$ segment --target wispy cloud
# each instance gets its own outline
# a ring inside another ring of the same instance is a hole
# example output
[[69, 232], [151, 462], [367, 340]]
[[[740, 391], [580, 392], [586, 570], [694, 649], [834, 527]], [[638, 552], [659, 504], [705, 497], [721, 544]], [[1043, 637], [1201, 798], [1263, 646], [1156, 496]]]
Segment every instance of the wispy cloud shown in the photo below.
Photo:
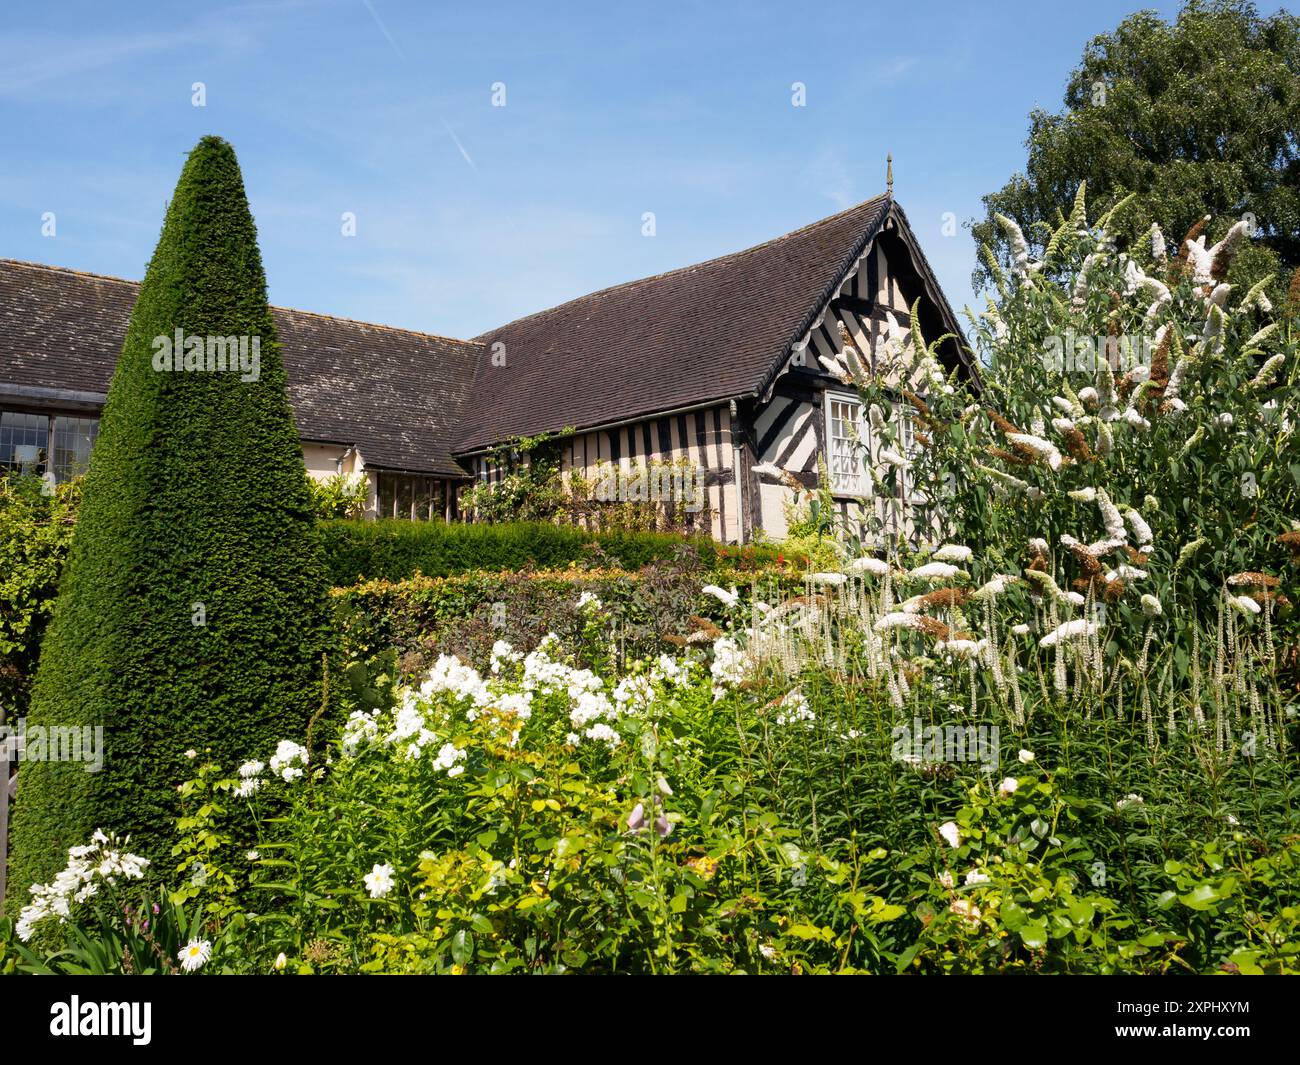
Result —
[[29, 102], [55, 101], [76, 103], [91, 99], [101, 102], [116, 88], [133, 88], [139, 62], [181, 59], [200, 54], [209, 64], [262, 47], [270, 29], [287, 16], [312, 6], [312, 0], [282, 0], [276, 3], [239, 4], [200, 13], [166, 31], [147, 29], [78, 34], [76, 29], [34, 32], [8, 32], [0, 38], [0, 97]]
[[[377, 12], [370, 0], [361, 0], [379, 29], [394, 51], [403, 62], [407, 62], [407, 57]], [[442, 124], [462, 157], [471, 168], [477, 173], [478, 168], [474, 161], [445, 118], [441, 118]]]
[[884, 84], [894, 84], [901, 80], [905, 74], [915, 66], [918, 61], [913, 57], [898, 57], [883, 62], [873, 69], [872, 77], [876, 82]]
[[448, 134], [464, 159], [476, 172], [478, 168], [473, 160], [457, 136], [448, 122], [444, 119], [443, 124]]
[[385, 24], [380, 18], [370, 0], [361, 0], [377, 26], [397, 55], [405, 62], [406, 56], [390, 32]]
[[825, 149], [811, 160], [807, 169], [808, 180], [815, 191], [833, 203], [840, 209], [848, 208], [858, 201], [855, 191], [855, 183], [839, 153], [833, 149]]
[[103, 34], [76, 39], [39, 35], [9, 37], [0, 51], [0, 97], [22, 97], [44, 85], [77, 82], [84, 92], [87, 84], [79, 79], [95, 72], [159, 53], [182, 49], [197, 42], [199, 36], [192, 29], [166, 33]]

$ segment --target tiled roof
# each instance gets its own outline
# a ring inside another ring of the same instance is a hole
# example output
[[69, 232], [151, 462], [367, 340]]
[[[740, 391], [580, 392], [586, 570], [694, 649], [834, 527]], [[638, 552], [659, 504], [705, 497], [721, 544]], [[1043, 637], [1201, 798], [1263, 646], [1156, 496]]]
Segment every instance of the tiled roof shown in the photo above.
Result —
[[[367, 465], [420, 472], [465, 475], [449, 451], [482, 349], [480, 344], [277, 307], [274, 314], [285, 361], [289, 396], [303, 440], [357, 445]], [[33, 395], [49, 390], [102, 395], [107, 392], [139, 286], [136, 282], [10, 260], [0, 260], [0, 391]]]
[[[763, 244], [709, 261], [603, 290], [514, 321], [469, 342], [295, 310], [274, 309], [298, 429], [303, 440], [356, 445], [370, 466], [461, 476], [466, 469], [453, 458], [511, 439], [570, 427], [582, 429], [760, 393], [891, 214], [906, 228], [905, 218], [889, 196], [881, 196]], [[60, 390], [62, 401], [88, 401], [107, 391], [139, 286], [136, 282], [0, 258], [0, 394]], [[956, 331], [955, 320], [917, 245], [913, 256], [946, 328]]]
[[477, 339], [505, 357], [483, 359], [462, 435], [453, 450], [467, 453], [511, 438], [571, 427], [580, 429], [711, 401], [752, 394], [804, 330], [886, 216], [892, 200], [882, 196], [757, 246], [692, 266], [596, 292], [494, 329]]

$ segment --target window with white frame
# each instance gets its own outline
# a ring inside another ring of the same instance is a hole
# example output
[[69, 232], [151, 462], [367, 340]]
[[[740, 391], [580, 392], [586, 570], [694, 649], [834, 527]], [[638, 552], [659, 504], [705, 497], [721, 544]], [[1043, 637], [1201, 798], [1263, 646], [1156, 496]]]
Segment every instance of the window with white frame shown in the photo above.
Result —
[[866, 469], [869, 433], [862, 402], [855, 396], [839, 393], [827, 392], [825, 399], [825, 422], [827, 430], [827, 463], [832, 492], [837, 495], [865, 496], [869, 494], [869, 475]]
[[[912, 404], [906, 400], [896, 400], [893, 404], [891, 422], [898, 435], [898, 451], [910, 463], [915, 461], [920, 452], [920, 446], [916, 438], [916, 426]], [[910, 468], [901, 471], [897, 480], [897, 495], [899, 499], [910, 502], [914, 502], [915, 485], [914, 476]]]

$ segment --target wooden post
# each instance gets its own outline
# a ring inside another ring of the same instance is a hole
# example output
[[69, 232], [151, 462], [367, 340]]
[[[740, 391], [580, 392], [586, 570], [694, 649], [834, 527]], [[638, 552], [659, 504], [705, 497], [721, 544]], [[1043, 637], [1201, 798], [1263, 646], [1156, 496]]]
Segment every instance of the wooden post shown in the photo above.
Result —
[[8, 840], [10, 767], [8, 741], [6, 737], [0, 739], [0, 914], [3, 914], [5, 896], [7, 885], [7, 862]]

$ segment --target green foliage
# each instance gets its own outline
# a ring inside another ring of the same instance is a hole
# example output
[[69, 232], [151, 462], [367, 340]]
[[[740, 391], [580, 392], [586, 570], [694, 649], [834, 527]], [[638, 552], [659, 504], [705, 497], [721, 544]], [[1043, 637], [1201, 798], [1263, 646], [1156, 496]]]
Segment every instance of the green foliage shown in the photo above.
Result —
[[[717, 600], [699, 595], [708, 579], [736, 585], [760, 579], [764, 586], [799, 587], [798, 577], [776, 568], [761, 573], [706, 568], [690, 545], [680, 545], [672, 558], [653, 562], [638, 571], [601, 567], [473, 573], [437, 578], [418, 577], [400, 581], [370, 581], [334, 591], [343, 645], [352, 663], [347, 678], [368, 690], [379, 677], [393, 672], [407, 678], [426, 672], [439, 654], [453, 654], [477, 668], [486, 669], [491, 648], [498, 639], [520, 646], [534, 646], [549, 633], [557, 634], [572, 646], [596, 617], [601, 628], [600, 654], [615, 644], [619, 663], [685, 645], [694, 633], [726, 618]], [[592, 607], [579, 606], [585, 596], [596, 598]], [[583, 654], [582, 665], [593, 665], [594, 656]], [[363, 702], [374, 702], [374, 694], [363, 697]]]
[[[1232, 2], [1188, 3], [1171, 25], [1149, 10], [1130, 15], [1112, 32], [1090, 40], [1066, 87], [1063, 112], [1034, 111], [1030, 117], [1026, 173], [1014, 175], [1002, 189], [983, 198], [988, 217], [973, 228], [977, 244], [997, 246], [1003, 267], [1012, 262], [1008, 242], [994, 218], [998, 212], [1018, 220], [1033, 246], [1041, 249], [1061, 219], [1059, 210], [1085, 182], [1095, 202], [1114, 203], [1130, 192], [1136, 194], [1125, 220], [1160, 219], [1175, 242], [1208, 212], [1219, 220], [1210, 237], [1216, 240], [1231, 223], [1249, 212], [1258, 222], [1261, 240], [1240, 262], [1231, 281], [1246, 285], [1266, 275], [1300, 267], [1300, 144], [1300, 20], [1284, 10], [1263, 18], [1252, 3]], [[995, 273], [986, 266], [975, 271], [976, 288], [991, 284]]]
[[[17, 941], [10, 944], [15, 972], [42, 975], [177, 975], [182, 971], [179, 962], [184, 945], [200, 938], [203, 918], [199, 912], [187, 913], [184, 906], [147, 890], [127, 892], [109, 889], [94, 903], [85, 908], [80, 920], [70, 925], [67, 945], [51, 953], [34, 950]], [[243, 924], [240, 917], [228, 924], [228, 936]]]
[[364, 519], [368, 500], [368, 480], [364, 474], [349, 474], [337, 473], [324, 479], [307, 476], [307, 482], [315, 515], [319, 519]]
[[[45, 639], [29, 718], [34, 725], [105, 725], [106, 763], [99, 774], [67, 762], [25, 762], [13, 829], [12, 899], [22, 899], [29, 884], [47, 879], [64, 851], [97, 828], [131, 834], [136, 847], [155, 858], [164, 850], [189, 745], [224, 753], [301, 731], [320, 702], [320, 665], [330, 643], [327, 586], [315, 539], [299, 441], [285, 392], [285, 378], [253, 222], [231, 146], [209, 136], [191, 152], [172, 198], [159, 242], [143, 281], [105, 407], [55, 616]], [[178, 328], [188, 337], [255, 337], [260, 343], [259, 373], [154, 370], [155, 337], [172, 338]]]
[[834, 570], [843, 562], [843, 549], [840, 542], [841, 522], [830, 485], [831, 480], [823, 457], [819, 456], [819, 474], [818, 487], [799, 492], [786, 506], [787, 535], [782, 544], [782, 549], [794, 555], [806, 556], [809, 566], [816, 571]]
[[1008, 778], [1000, 793], [986, 786], [971, 788], [968, 801], [947, 828], [958, 833], [956, 848], [948, 840], [919, 852], [914, 859], [918, 867], [942, 865], [926, 882], [928, 887], [918, 908], [924, 927], [918, 942], [899, 958], [899, 967], [942, 973], [1034, 972], [1038, 973], [1115, 972], [1122, 958], [1146, 956], [1148, 948], [1130, 941], [1135, 920], [1123, 915], [1117, 901], [1089, 886], [1089, 870], [1100, 883], [1102, 864], [1084, 841], [1072, 835], [1081, 820], [1076, 804], [1066, 800], [1052, 782], [1037, 774]]
[[[1101, 222], [1062, 234], [1051, 261], [1024, 260], [998, 301], [976, 323], [974, 338], [986, 365], [980, 402], [950, 385], [934, 389], [912, 416], [929, 438], [910, 471], [919, 490], [939, 503], [943, 534], [975, 549], [972, 587], [1003, 573], [1018, 577], [1068, 611], [1064, 597], [1078, 594], [1105, 605], [1129, 662], [1139, 660], [1137, 641], [1149, 641], [1165, 658], [1152, 673], [1174, 662], [1181, 680], [1193, 655], [1193, 631], [1213, 633], [1231, 594], [1253, 596], [1264, 608], [1260, 624], [1293, 632], [1297, 573], [1287, 541], [1300, 518], [1300, 440], [1297, 436], [1300, 319], [1221, 282], [1234, 256], [1226, 244], [1201, 276], [1181, 262], [1159, 260], [1147, 248], [1119, 254]], [[883, 405], [881, 383], [869, 382], [863, 391], [868, 405]], [[1273, 590], [1251, 584], [1248, 573], [1262, 573]], [[1046, 543], [1046, 554], [1033, 566], [1035, 540]], [[1159, 608], [1147, 627], [1143, 613]]]
[[[529, 660], [505, 646], [480, 676], [441, 663], [423, 684], [399, 692], [394, 705], [354, 714], [325, 767], [285, 751], [230, 778], [209, 763], [186, 786], [169, 902], [178, 911], [155, 916], [172, 958], [188, 938], [211, 944], [210, 972], [527, 973], [821, 972], [1026, 973], [1295, 972], [1300, 951], [1300, 849], [1288, 766], [1220, 761], [1190, 738], [1154, 758], [1081, 720], [1050, 719], [1002, 741], [1008, 756], [1019, 741], [1038, 750], [991, 763], [908, 764], [891, 753], [893, 716], [886, 692], [822, 672], [803, 677], [808, 714], [782, 719], [779, 686], [747, 682], [718, 692], [699, 657], [632, 665], [619, 685], [600, 685], [551, 639]], [[141, 971], [165, 971], [132, 926], [149, 906], [108, 907], [99, 896], [73, 908], [63, 952], [2, 940], [0, 962], [28, 971], [120, 971], [112, 959], [129, 956]], [[575, 687], [634, 701], [603, 721], [617, 732], [585, 737], [573, 721]], [[1039, 768], [1044, 754], [1061, 768]]]
[[562, 499], [558, 445], [545, 434], [537, 437], [516, 439], [493, 449], [488, 458], [505, 468], [499, 481], [475, 485], [461, 497], [460, 506], [465, 513], [473, 514], [477, 521], [492, 523], [521, 521], [526, 522], [540, 522], [549, 520], [556, 514]]
[[1300, 974], [1300, 838], [1292, 836], [1278, 849], [1268, 849], [1239, 832], [1226, 841], [1205, 843], [1188, 861], [1168, 860], [1162, 868], [1172, 884], [1157, 897], [1156, 906], [1167, 914], [1171, 930], [1164, 934], [1184, 967], [1207, 969], [1220, 960], [1217, 971], [1250, 975]]
[[[600, 463], [587, 478], [578, 469], [562, 473], [561, 442], [544, 434], [529, 438], [519, 438], [494, 448], [489, 457], [501, 471], [495, 480], [473, 486], [460, 500], [461, 510], [479, 522], [549, 522], [603, 532], [658, 531], [707, 536], [713, 516], [703, 484], [703, 472], [685, 456], [675, 462], [657, 461], [636, 463], [629, 481], [624, 481], [618, 464]], [[691, 510], [672, 494], [692, 484], [702, 497], [693, 502]], [[665, 493], [664, 485], [675, 486]]]
[[740, 549], [716, 544], [705, 538], [689, 539], [673, 533], [616, 531], [596, 533], [550, 523], [506, 522], [467, 524], [386, 519], [370, 522], [323, 522], [320, 527], [323, 548], [334, 586], [345, 586], [372, 579], [399, 580], [419, 574], [438, 577], [474, 571], [518, 570], [529, 564], [548, 570], [583, 561], [595, 547], [614, 564], [632, 570], [654, 561], [671, 558], [682, 543], [692, 544], [707, 562], [714, 560], [738, 567], [758, 567], [773, 562], [783, 553], [779, 547], [750, 545]]
[[52, 493], [41, 478], [12, 475], [0, 478], [0, 711], [15, 718], [24, 714], [38, 658], [40, 642], [52, 614], [58, 590], [59, 577], [71, 543], [81, 488], [80, 480], [57, 485]]

